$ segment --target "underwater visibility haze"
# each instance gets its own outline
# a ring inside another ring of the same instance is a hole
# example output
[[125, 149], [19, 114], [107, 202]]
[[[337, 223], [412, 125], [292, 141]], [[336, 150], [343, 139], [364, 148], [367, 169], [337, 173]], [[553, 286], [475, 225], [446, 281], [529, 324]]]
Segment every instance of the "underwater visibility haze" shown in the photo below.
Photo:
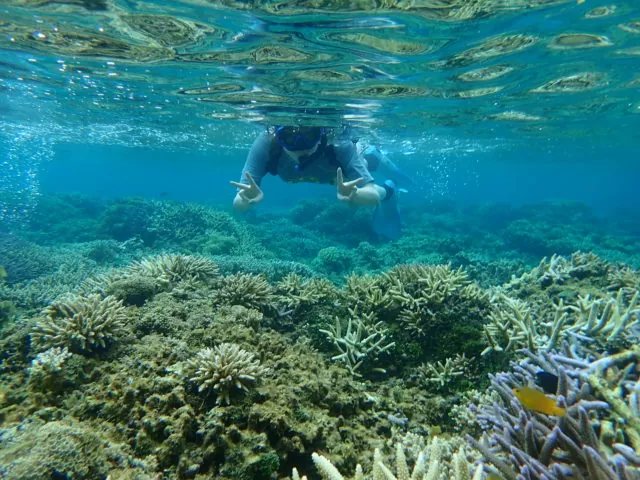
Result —
[[[280, 0], [2, 0], [0, 8], [0, 478], [15, 479], [489, 479], [640, 479], [640, 201], [640, 4], [634, 0]], [[364, 158], [370, 146], [398, 166], [406, 183], [387, 183], [379, 206], [353, 208], [337, 199], [335, 185], [287, 182], [268, 174], [261, 184], [265, 199], [245, 213], [233, 210], [235, 187], [255, 138], [282, 127], [322, 127], [331, 141], [342, 139]], [[389, 221], [402, 230], [377, 228]]]

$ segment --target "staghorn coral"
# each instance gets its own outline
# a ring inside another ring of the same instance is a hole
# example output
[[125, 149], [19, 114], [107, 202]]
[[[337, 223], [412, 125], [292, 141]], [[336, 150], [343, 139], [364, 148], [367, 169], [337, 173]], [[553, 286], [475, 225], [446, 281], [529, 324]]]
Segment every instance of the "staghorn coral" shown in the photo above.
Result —
[[159, 255], [159, 256], [147, 258], [135, 262], [127, 268], [125, 275], [129, 277], [134, 276], [152, 277], [162, 286], [172, 286], [182, 281], [195, 280], [199, 280], [204, 281], [218, 276], [218, 268], [216, 264], [208, 258], [183, 255]]
[[640, 276], [639, 272], [627, 266], [621, 265], [612, 265], [607, 270], [607, 278], [609, 282], [608, 290], [618, 290], [623, 288], [640, 289]]
[[222, 274], [231, 274], [240, 271], [246, 273], [257, 274], [261, 274], [271, 281], [279, 281], [290, 273], [295, 273], [307, 278], [313, 277], [317, 275], [310, 267], [302, 263], [290, 261], [276, 260], [263, 255], [259, 257], [246, 255], [246, 251], [231, 255], [216, 255], [212, 257], [219, 266]]
[[456, 356], [446, 358], [444, 363], [441, 361], [424, 363], [415, 369], [419, 382], [428, 387], [433, 386], [437, 389], [442, 389], [459, 377], [468, 375], [469, 371], [469, 360], [464, 355], [456, 354]]
[[248, 392], [248, 385], [268, 373], [268, 369], [260, 365], [260, 361], [255, 358], [254, 354], [241, 348], [237, 344], [223, 343], [213, 348], [206, 348], [199, 351], [194, 358], [187, 360], [183, 371], [188, 376], [190, 380], [198, 384], [198, 391], [202, 392], [211, 388], [217, 393], [216, 405], [224, 404], [229, 405], [231, 392], [236, 389]]
[[221, 281], [221, 285], [213, 294], [214, 302], [219, 305], [240, 305], [258, 310], [263, 310], [270, 307], [273, 299], [272, 296], [273, 290], [263, 275], [257, 275], [238, 273], [238, 274], [226, 276]]
[[384, 343], [388, 336], [388, 332], [381, 322], [374, 323], [373, 314], [348, 319], [346, 329], [338, 317], [335, 324], [327, 329], [320, 329], [339, 351], [338, 355], [332, 357], [332, 360], [342, 361], [352, 375], [358, 375], [357, 371], [366, 359], [374, 359], [379, 355], [393, 347], [395, 342]]
[[43, 317], [39, 319], [31, 332], [31, 339], [34, 345], [41, 351], [53, 347], [66, 347], [71, 351], [89, 351], [99, 348], [105, 348], [109, 342], [116, 340], [124, 334], [127, 316], [126, 310], [121, 301], [112, 296], [104, 298], [97, 294], [86, 296], [75, 296], [57, 301], [47, 307], [42, 313]]
[[[458, 480], [471, 480], [471, 465], [462, 447], [451, 455], [449, 443], [435, 436], [427, 447], [419, 450], [415, 459], [413, 469], [410, 471], [404, 447], [400, 441], [396, 442], [395, 455], [395, 466], [396, 474], [385, 464], [380, 449], [374, 449], [372, 473], [366, 477], [360, 463], [356, 467], [353, 480], [363, 480], [367, 478], [391, 480], [437, 480], [441, 479]], [[312, 453], [312, 460], [324, 480], [345, 480], [345, 478], [329, 459], [317, 453]], [[474, 470], [473, 480], [482, 480], [482, 464]], [[305, 480], [306, 476], [300, 477], [295, 468], [292, 475], [292, 479]]]
[[281, 280], [275, 285], [274, 292], [276, 296], [276, 302], [279, 307], [278, 310], [293, 310], [297, 312], [307, 310], [321, 303], [334, 298], [338, 295], [338, 290], [331, 282], [325, 279], [317, 278], [306, 279], [295, 273], [290, 273]]
[[29, 375], [28, 384], [31, 391], [38, 391], [42, 392], [49, 391], [57, 393], [64, 390], [64, 384], [63, 368], [68, 359], [73, 358], [73, 354], [69, 352], [67, 348], [53, 347], [40, 353], [32, 360], [31, 365], [28, 369]]
[[418, 337], [424, 337], [433, 332], [433, 327], [439, 317], [443, 320], [451, 315], [454, 299], [459, 308], [462, 303], [469, 305], [468, 312], [475, 306], [486, 303], [489, 295], [478, 286], [469, 282], [467, 274], [461, 267], [455, 270], [449, 265], [438, 265], [434, 266], [417, 264], [396, 266], [384, 274], [380, 287], [385, 294], [381, 301], [395, 309], [399, 310], [398, 318], [408, 332]]
[[[479, 406], [479, 422], [489, 431], [480, 441], [467, 437], [472, 445], [477, 448], [501, 475], [508, 480], [546, 478], [550, 479], [581, 478], [599, 480], [640, 478], [640, 458], [637, 454], [640, 448], [640, 403], [638, 399], [639, 380], [637, 366], [640, 355], [639, 347], [613, 355], [584, 355], [578, 345], [565, 346], [563, 352], [523, 352], [528, 359], [512, 366], [514, 371], [491, 376], [492, 388], [501, 396], [501, 401]], [[566, 412], [564, 416], [552, 417], [523, 408], [511, 389], [525, 385], [533, 385], [536, 373], [541, 370], [558, 375], [557, 400]]]
[[106, 295], [112, 295], [123, 300], [128, 304], [142, 305], [148, 299], [161, 292], [175, 290], [179, 292], [196, 289], [200, 282], [206, 282], [218, 276], [218, 267], [216, 263], [207, 258], [187, 255], [160, 255], [153, 257], [148, 257], [134, 262], [125, 268], [107, 270], [84, 281], [81, 286], [81, 291]]
[[461, 267], [455, 270], [449, 265], [436, 265], [409, 264], [396, 266], [384, 274], [385, 279], [391, 295], [397, 302], [403, 305], [419, 305], [424, 302], [429, 302], [433, 304], [440, 304], [455, 291], [470, 284], [467, 273]]
[[512, 298], [500, 292], [492, 298], [494, 308], [489, 315], [490, 322], [484, 326], [485, 339], [488, 345], [481, 355], [493, 352], [511, 352], [525, 347], [534, 352], [540, 350], [549, 351], [555, 348], [566, 338], [576, 338], [601, 341], [610, 344], [623, 344], [627, 342], [632, 328], [639, 324], [640, 306], [640, 292], [636, 291], [630, 299], [626, 300], [627, 291], [621, 288], [614, 297], [594, 299], [589, 295], [579, 295], [575, 305], [564, 305], [562, 298], [558, 304], [553, 305], [554, 313], [552, 318], [547, 319], [533, 313], [532, 306], [524, 301]]
[[350, 299], [352, 307], [365, 314], [376, 314], [383, 309], [391, 307], [394, 302], [388, 290], [384, 288], [384, 284], [380, 276], [375, 276], [350, 274], [346, 279], [344, 288], [346, 297]]
[[627, 303], [625, 299], [625, 289], [619, 289], [615, 297], [593, 299], [588, 295], [579, 297], [575, 306], [569, 304], [568, 309], [576, 313], [577, 317], [569, 329], [570, 333], [597, 340], [601, 340], [608, 344], [618, 344], [627, 340], [629, 333], [634, 326], [640, 325], [640, 291], [636, 291]]
[[38, 354], [32, 361], [29, 370], [30, 375], [42, 373], [44, 375], [60, 371], [64, 364], [72, 355], [65, 346], [64, 348], [58, 347], [53, 347]]
[[531, 282], [539, 284], [543, 288], [556, 284], [563, 284], [572, 279], [579, 279], [591, 276], [601, 276], [606, 272], [607, 267], [604, 261], [594, 254], [590, 252], [586, 253], [578, 251], [572, 254], [570, 258], [555, 254], [550, 257], [544, 257], [540, 262], [538, 266], [518, 277], [511, 280], [511, 285], [514, 286], [524, 283]]
[[484, 326], [485, 339], [488, 345], [481, 355], [486, 355], [491, 352], [511, 352], [523, 348], [528, 348], [535, 352], [541, 348], [547, 350], [552, 349], [557, 343], [562, 327], [566, 321], [567, 315], [562, 305], [556, 306], [554, 318], [549, 322], [544, 322], [534, 317], [531, 307], [527, 302], [509, 297], [500, 292], [491, 299], [493, 308], [489, 315], [490, 322]]

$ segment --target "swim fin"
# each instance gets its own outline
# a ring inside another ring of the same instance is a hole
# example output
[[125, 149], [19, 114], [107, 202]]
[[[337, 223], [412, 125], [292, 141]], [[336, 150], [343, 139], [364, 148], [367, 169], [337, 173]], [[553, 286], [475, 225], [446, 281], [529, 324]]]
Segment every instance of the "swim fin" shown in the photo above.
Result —
[[[372, 228], [376, 234], [387, 239], [395, 240], [401, 237], [401, 218], [397, 202], [397, 194], [393, 193], [390, 197], [382, 201], [376, 208], [373, 215], [373, 219]], [[388, 180], [385, 184], [387, 188], [393, 188], [395, 191], [395, 186], [393, 182]]]

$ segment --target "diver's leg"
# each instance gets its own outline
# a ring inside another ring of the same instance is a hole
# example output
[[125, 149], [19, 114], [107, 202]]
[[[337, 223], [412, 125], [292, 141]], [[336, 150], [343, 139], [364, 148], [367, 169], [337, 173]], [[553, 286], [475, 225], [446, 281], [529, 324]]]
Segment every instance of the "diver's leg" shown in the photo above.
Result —
[[375, 233], [382, 237], [393, 240], [400, 238], [401, 234], [401, 219], [397, 202], [397, 188], [393, 180], [386, 180], [382, 186], [385, 192], [383, 199], [374, 210], [372, 227]]
[[415, 185], [414, 181], [392, 161], [378, 149], [372, 146], [368, 146], [363, 152], [363, 156], [367, 161], [370, 171], [374, 171], [382, 173], [385, 177], [394, 181], [397, 186], [406, 188]]

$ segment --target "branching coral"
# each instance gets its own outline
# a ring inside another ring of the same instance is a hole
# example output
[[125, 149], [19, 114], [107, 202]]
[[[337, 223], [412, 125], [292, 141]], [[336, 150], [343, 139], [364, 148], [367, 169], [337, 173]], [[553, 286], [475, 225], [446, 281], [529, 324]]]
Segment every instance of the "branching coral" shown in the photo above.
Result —
[[625, 299], [625, 290], [620, 289], [615, 297], [611, 297], [607, 299], [593, 299], [588, 295], [578, 297], [577, 305], [567, 307], [572, 311], [576, 312], [577, 318], [569, 330], [583, 336], [595, 339], [601, 339], [610, 344], [615, 344], [628, 337], [629, 329], [635, 325], [639, 325], [640, 307], [640, 292], [636, 290], [627, 305]]
[[401, 305], [410, 306], [415, 303], [418, 307], [425, 303], [440, 304], [455, 291], [464, 287], [469, 284], [468, 276], [462, 267], [455, 270], [449, 265], [435, 265], [410, 264], [394, 266], [389, 272], [384, 274], [391, 296]]
[[266, 279], [261, 275], [257, 275], [238, 273], [238, 274], [227, 276], [222, 279], [220, 287], [214, 293], [214, 300], [217, 304], [224, 305], [240, 305], [258, 310], [264, 310], [272, 305], [272, 289]]
[[218, 268], [216, 264], [207, 258], [183, 255], [162, 255], [154, 257], [146, 258], [136, 262], [129, 266], [126, 272], [126, 276], [137, 276], [152, 277], [161, 285], [165, 286], [174, 285], [182, 281], [191, 280], [205, 280], [213, 278], [218, 275]]
[[[366, 477], [360, 464], [356, 466], [355, 474], [352, 480], [362, 480], [369, 478], [384, 480], [437, 480], [441, 478], [447, 478], [451, 480], [471, 480], [471, 465], [466, 456], [463, 449], [456, 451], [451, 457], [450, 462], [445, 459], [444, 451], [449, 447], [445, 442], [435, 437], [426, 448], [418, 453], [412, 470], [410, 470], [404, 449], [400, 443], [396, 443], [395, 474], [384, 463], [380, 449], [374, 450], [372, 473]], [[345, 478], [329, 459], [316, 453], [312, 453], [312, 460], [324, 480], [345, 480]], [[473, 480], [482, 480], [482, 464], [474, 470]], [[295, 469], [291, 478], [301, 480], [299, 473]]]
[[328, 329], [320, 329], [341, 353], [331, 359], [343, 362], [352, 375], [357, 375], [356, 370], [361, 367], [365, 359], [371, 359], [393, 347], [395, 342], [385, 343], [388, 333], [382, 322], [374, 322], [371, 315], [360, 318], [349, 318], [345, 330], [340, 319], [336, 317], [336, 323]]
[[[493, 389], [499, 393], [502, 401], [480, 407], [479, 420], [492, 432], [479, 442], [469, 437], [471, 442], [507, 480], [546, 478], [550, 479], [581, 478], [600, 480], [640, 478], [640, 458], [637, 453], [640, 449], [640, 403], [637, 396], [640, 388], [637, 366], [640, 355], [638, 347], [612, 356], [584, 357], [577, 346], [565, 347], [563, 354], [552, 352], [535, 354], [526, 350], [527, 361], [514, 365], [514, 372], [499, 374], [491, 377]], [[513, 394], [512, 388], [533, 385], [536, 374], [541, 370], [558, 375], [557, 401], [565, 410], [565, 415], [552, 417], [526, 409]]]
[[618, 290], [623, 288], [640, 289], [640, 274], [635, 270], [627, 266], [621, 265], [623, 266], [610, 266], [607, 272], [607, 278], [609, 282], [608, 290]]
[[134, 262], [124, 269], [112, 269], [88, 279], [82, 284], [81, 290], [85, 292], [98, 293], [115, 296], [124, 299], [129, 303], [142, 304], [147, 299], [158, 293], [178, 287], [183, 290], [194, 289], [198, 283], [216, 278], [219, 270], [217, 264], [208, 258], [184, 255], [166, 255], [153, 256]]
[[469, 282], [467, 274], [462, 268], [454, 269], [449, 265], [432, 265], [411, 264], [396, 266], [383, 275], [384, 279], [380, 285], [381, 290], [385, 293], [381, 300], [385, 306], [390, 305], [400, 312], [398, 317], [404, 326], [411, 334], [421, 337], [426, 336], [434, 323], [434, 319], [443, 313], [447, 308], [447, 302], [454, 298], [462, 300], [470, 304], [486, 303], [488, 294], [476, 285]]
[[260, 361], [256, 359], [254, 354], [245, 350], [234, 344], [224, 343], [212, 348], [206, 348], [199, 351], [194, 358], [188, 360], [184, 371], [192, 381], [198, 384], [200, 393], [211, 388], [217, 393], [216, 405], [224, 404], [229, 405], [231, 392], [235, 389], [244, 391], [248, 391], [248, 386], [267, 373], [268, 369], [260, 365]]
[[290, 273], [275, 285], [276, 302], [280, 308], [278, 310], [290, 310], [301, 311], [328, 300], [335, 299], [338, 295], [338, 290], [332, 283], [325, 279], [318, 278], [306, 279], [295, 273]]
[[388, 290], [384, 288], [384, 284], [380, 276], [361, 276], [353, 274], [347, 277], [344, 288], [346, 297], [350, 299], [352, 308], [356, 309], [364, 314], [377, 314], [383, 309], [388, 308], [393, 305], [393, 300]]
[[56, 301], [45, 309], [42, 313], [43, 317], [36, 324], [31, 333], [31, 339], [38, 349], [44, 350], [53, 347], [67, 347], [70, 351], [79, 350], [88, 351], [98, 348], [104, 348], [110, 342], [116, 340], [124, 334], [127, 316], [126, 310], [121, 301], [112, 296], [102, 297], [97, 294], [86, 296], [75, 296], [68, 299]]
[[554, 254], [550, 258], [544, 257], [540, 262], [538, 266], [516, 279], [513, 279], [511, 283], [515, 284], [524, 282], [533, 281], [543, 287], [547, 287], [553, 284], [562, 284], [571, 278], [582, 278], [592, 275], [602, 275], [606, 270], [606, 264], [598, 257], [592, 253], [576, 252], [568, 259], [559, 255]]
[[545, 319], [534, 315], [530, 304], [499, 293], [492, 298], [493, 310], [489, 315], [489, 323], [484, 326], [485, 336], [488, 346], [481, 354], [485, 355], [492, 351], [509, 352], [524, 348], [534, 352], [540, 350], [549, 351], [555, 348], [565, 339], [569, 337], [600, 341], [611, 344], [625, 342], [629, 335], [629, 328], [639, 324], [640, 306], [640, 293], [636, 291], [627, 303], [624, 290], [620, 289], [615, 297], [592, 299], [589, 295], [579, 296], [576, 305], [564, 305], [562, 301], [554, 306], [553, 318]]
[[415, 370], [417, 374], [420, 382], [428, 386], [433, 385], [437, 388], [441, 389], [457, 378], [463, 376], [468, 373], [469, 367], [469, 360], [463, 355], [458, 354], [454, 357], [447, 357], [444, 363], [441, 361], [424, 363]]
[[554, 318], [549, 322], [544, 322], [534, 317], [531, 307], [527, 302], [512, 298], [502, 294], [498, 294], [492, 298], [493, 308], [489, 315], [490, 322], [483, 327], [488, 347], [482, 352], [483, 356], [493, 351], [500, 352], [510, 352], [523, 348], [528, 348], [533, 351], [540, 349], [549, 350], [557, 344], [561, 330], [568, 317], [563, 305], [556, 306]]

